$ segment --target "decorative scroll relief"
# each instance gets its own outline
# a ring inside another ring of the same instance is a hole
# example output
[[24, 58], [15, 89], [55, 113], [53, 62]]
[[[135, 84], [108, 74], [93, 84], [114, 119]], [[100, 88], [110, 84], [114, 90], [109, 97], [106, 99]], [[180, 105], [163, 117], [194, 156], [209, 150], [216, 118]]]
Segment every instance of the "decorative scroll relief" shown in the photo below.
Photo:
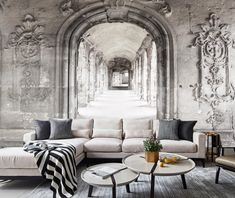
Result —
[[[117, 18], [120, 19], [124, 17], [125, 19], [128, 12], [128, 10], [127, 6], [131, 4], [131, 3], [135, 1], [150, 7], [155, 10], [159, 13], [165, 16], [170, 16], [172, 12], [170, 5], [165, 1], [167, 0], [103, 0], [104, 4], [108, 6], [107, 13], [109, 19], [114, 20]], [[74, 12], [78, 11], [79, 5], [78, 7], [78, 3], [73, 0], [63, 0], [60, 5], [59, 9], [62, 14], [66, 17], [72, 15]]]
[[[165, 16], [170, 16], [172, 12], [172, 10], [170, 6], [166, 1], [167, 0], [136, 0], [139, 2], [146, 4], [151, 4], [154, 8], [156, 11]], [[133, 1], [135, 0], [131, 0]]]
[[13, 78], [12, 86], [12, 90], [9, 90], [9, 98], [16, 101], [20, 101], [22, 105], [27, 105], [36, 101], [43, 101], [47, 97], [49, 93], [48, 89], [39, 88], [40, 82], [41, 54], [41, 46], [45, 45], [44, 27], [38, 23], [35, 19], [31, 14], [27, 14], [24, 18], [22, 25], [16, 26], [15, 31], [9, 35], [8, 46], [13, 48], [13, 72], [12, 80]]
[[72, 6], [73, 6], [73, 4], [72, 0], [67, 0], [63, 1], [60, 5], [60, 11], [63, 15], [64, 16], [69, 16], [74, 13], [74, 10]]
[[5, 9], [6, 5], [6, 4], [8, 0], [0, 0], [0, 11], [4, 12], [2, 11]]
[[200, 59], [198, 66], [198, 73], [199, 77], [198, 82], [195, 86], [193, 92], [194, 97], [196, 101], [208, 103], [212, 109], [212, 112], [209, 112], [210, 116], [206, 121], [214, 126], [221, 124], [223, 121], [223, 114], [216, 109], [220, 103], [227, 102], [234, 100], [235, 96], [235, 90], [233, 86], [230, 81], [230, 71], [231, 67], [230, 62], [230, 58], [229, 56], [231, 47], [234, 47], [234, 41], [231, 37], [231, 34], [228, 30], [229, 25], [225, 24], [221, 24], [219, 18], [216, 14], [212, 13], [209, 17], [208, 24], [201, 25], [202, 30], [197, 36], [195, 40], [194, 45], [199, 47]]

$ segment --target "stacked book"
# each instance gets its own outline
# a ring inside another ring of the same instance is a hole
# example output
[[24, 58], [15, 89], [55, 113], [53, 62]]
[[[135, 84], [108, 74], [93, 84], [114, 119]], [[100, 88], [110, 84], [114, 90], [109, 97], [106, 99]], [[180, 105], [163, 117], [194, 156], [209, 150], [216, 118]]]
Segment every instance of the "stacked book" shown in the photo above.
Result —
[[127, 169], [126, 167], [117, 169], [118, 168], [116, 168], [105, 166], [101, 167], [100, 167], [94, 170], [92, 170], [92, 174], [94, 174], [98, 176], [102, 177], [102, 179], [105, 179], [111, 176], [112, 175], [116, 174], [116, 173], [121, 171], [122, 170]]

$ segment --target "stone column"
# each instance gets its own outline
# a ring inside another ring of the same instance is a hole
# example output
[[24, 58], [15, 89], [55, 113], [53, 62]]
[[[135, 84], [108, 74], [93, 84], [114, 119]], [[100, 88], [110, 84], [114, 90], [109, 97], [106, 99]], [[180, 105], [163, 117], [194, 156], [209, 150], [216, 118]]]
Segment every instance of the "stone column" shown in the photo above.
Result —
[[152, 103], [150, 102], [151, 100], [151, 71], [152, 73], [151, 68], [151, 56], [152, 58], [151, 45], [147, 50], [147, 75], [146, 90], [147, 94], [146, 99], [148, 103]]
[[89, 60], [89, 66], [90, 70], [89, 75], [90, 76], [89, 81], [89, 96], [88, 100], [89, 102], [94, 100], [95, 86], [95, 60], [94, 51], [92, 51], [91, 53], [90, 51]]
[[143, 89], [142, 94], [142, 99], [147, 101], [147, 92], [148, 86], [147, 88], [148, 73], [148, 62], [147, 53], [145, 49], [143, 56], [143, 70], [142, 77], [143, 75], [142, 82], [142, 87], [143, 85], [142, 91]]
[[138, 85], [139, 89], [139, 93], [138, 91], [139, 95], [139, 96], [141, 100], [142, 87], [143, 89], [142, 84], [142, 70], [143, 66], [142, 61], [143, 59], [141, 55], [139, 58], [139, 62], [138, 67], [139, 65], [139, 73], [138, 74], [139, 78], [138, 76], [139, 80]]
[[152, 44], [152, 48], [151, 55], [152, 53], [151, 60], [151, 89], [150, 87], [151, 91], [151, 104], [152, 106], [156, 106], [156, 102], [157, 88], [157, 55], [156, 46], [154, 42]]

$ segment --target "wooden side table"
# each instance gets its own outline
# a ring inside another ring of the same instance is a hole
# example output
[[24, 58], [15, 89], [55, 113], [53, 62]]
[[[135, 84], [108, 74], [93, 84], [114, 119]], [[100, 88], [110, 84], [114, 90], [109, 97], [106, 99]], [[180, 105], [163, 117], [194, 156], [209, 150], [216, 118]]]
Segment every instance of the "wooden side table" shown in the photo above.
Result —
[[[214, 155], [219, 156], [220, 152], [220, 137], [219, 133], [212, 131], [208, 131], [210, 132], [205, 132], [205, 133], [207, 137], [207, 154], [206, 154], [208, 162], [211, 158], [212, 163], [214, 160]], [[214, 153], [214, 149], [215, 147], [216, 151]], [[211, 141], [211, 145], [210, 143]]]

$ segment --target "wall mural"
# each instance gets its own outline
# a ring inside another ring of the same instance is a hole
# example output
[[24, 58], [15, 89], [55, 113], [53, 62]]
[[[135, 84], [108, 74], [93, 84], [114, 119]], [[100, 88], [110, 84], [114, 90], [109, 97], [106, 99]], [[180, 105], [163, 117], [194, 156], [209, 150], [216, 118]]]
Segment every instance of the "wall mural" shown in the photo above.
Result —
[[14, 32], [9, 35], [8, 46], [13, 49], [13, 57], [12, 80], [12, 89], [9, 89], [8, 94], [9, 98], [14, 101], [20, 101], [20, 102], [25, 111], [27, 106], [32, 103], [44, 101], [48, 96], [50, 92], [48, 88], [40, 87], [40, 79], [41, 57], [41, 47], [45, 44], [44, 27], [38, 24], [33, 15], [28, 14], [24, 17], [22, 25], [17, 25]]
[[194, 99], [200, 103], [204, 102], [209, 104], [212, 110], [208, 114], [208, 119], [205, 121], [210, 124], [214, 130], [218, 125], [224, 122], [224, 114], [217, 108], [221, 103], [228, 102], [234, 100], [235, 96], [235, 90], [233, 86], [230, 81], [230, 71], [231, 67], [230, 62], [230, 51], [233, 46], [235, 48], [234, 41], [231, 37], [231, 32], [228, 30], [229, 26], [228, 24], [221, 24], [220, 19], [216, 14], [213, 13], [209, 15], [208, 24], [204, 24], [200, 25], [202, 31], [198, 33], [196, 37], [193, 45], [199, 47], [199, 57], [200, 59], [197, 66], [198, 68], [198, 83], [196, 83], [194, 87], [193, 92]]
[[[125, 11], [125, 6], [130, 4], [134, 1], [132, 0], [104, 0], [105, 3], [111, 6], [110, 7], [107, 11], [107, 14], [114, 15], [109, 18], [119, 17], [119, 18], [126, 14], [127, 12], [123, 13], [125, 14], [120, 13], [120, 9], [121, 10]], [[137, 0], [137, 2], [141, 3], [154, 8], [156, 11], [165, 16], [170, 16], [172, 11], [170, 5], [165, 1], [167, 0]], [[79, 8], [78, 3], [74, 0], [63, 0], [60, 5], [59, 9], [63, 16], [67, 16], [66, 17], [71, 15], [75, 12], [79, 10]], [[117, 12], [117, 9], [119, 9], [119, 12]]]

